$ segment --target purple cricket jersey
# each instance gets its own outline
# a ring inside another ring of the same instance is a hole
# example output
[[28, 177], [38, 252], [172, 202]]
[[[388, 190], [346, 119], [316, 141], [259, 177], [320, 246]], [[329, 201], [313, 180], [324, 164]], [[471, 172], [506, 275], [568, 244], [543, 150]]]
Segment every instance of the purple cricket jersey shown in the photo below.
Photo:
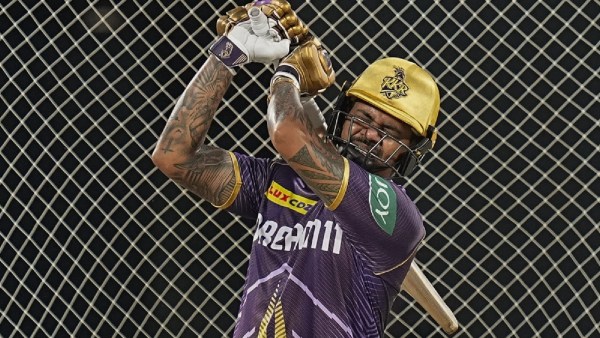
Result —
[[421, 215], [402, 187], [369, 173], [354, 163], [346, 160], [345, 186], [331, 206], [326, 207], [293, 170], [283, 162], [259, 159], [232, 152], [238, 181], [241, 185], [222, 208], [238, 215], [257, 219], [249, 265], [239, 312], [233, 338], [264, 337], [382, 337], [388, 314], [416, 251], [425, 234]]

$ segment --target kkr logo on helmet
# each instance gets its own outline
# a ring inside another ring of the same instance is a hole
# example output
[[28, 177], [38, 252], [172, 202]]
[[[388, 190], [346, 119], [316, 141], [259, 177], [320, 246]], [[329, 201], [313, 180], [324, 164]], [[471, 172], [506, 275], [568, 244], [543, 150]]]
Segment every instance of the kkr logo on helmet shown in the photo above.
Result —
[[405, 81], [405, 72], [403, 68], [399, 67], [394, 67], [395, 72], [395, 76], [388, 76], [384, 77], [382, 83], [381, 88], [381, 92], [386, 98], [391, 99], [397, 99], [403, 96], [407, 96], [406, 91], [410, 90]]

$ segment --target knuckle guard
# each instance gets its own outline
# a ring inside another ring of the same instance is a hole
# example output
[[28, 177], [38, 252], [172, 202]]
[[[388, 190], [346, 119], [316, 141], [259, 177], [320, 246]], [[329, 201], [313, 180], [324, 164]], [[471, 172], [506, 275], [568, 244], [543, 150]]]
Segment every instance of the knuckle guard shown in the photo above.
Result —
[[247, 10], [244, 6], [240, 6], [231, 10], [226, 13], [232, 23], [236, 23], [247, 20], [249, 18], [248, 15]]
[[228, 30], [228, 24], [229, 26], [228, 17], [226, 16], [221, 16], [217, 21], [216, 29], [219, 36], [224, 35]]
[[311, 39], [306, 42], [293, 51], [291, 55], [283, 62], [287, 65], [295, 69], [298, 75], [301, 93], [311, 95], [315, 95], [323, 91], [333, 83], [335, 77], [329, 56], [327, 52], [316, 39]]
[[244, 21], [249, 20], [249, 17], [246, 8], [242, 6], [240, 6], [226, 12], [226, 14], [218, 18], [216, 26], [217, 30], [217, 34], [221, 36], [227, 34], [232, 28], [234, 26], [240, 22]]
[[295, 26], [288, 29], [288, 34], [293, 37], [300, 36], [302, 35], [303, 31], [302, 27], [296, 26]]
[[272, 5], [281, 10], [281, 14], [292, 11], [291, 5], [288, 1], [282, 0], [272, 0], [271, 3]]
[[261, 9], [266, 16], [271, 17], [278, 20], [283, 17], [286, 12], [285, 11], [285, 10], [279, 7], [273, 6], [272, 4], [270, 5], [264, 5], [260, 6]]
[[293, 10], [291, 5], [288, 1], [282, 0], [258, 0], [246, 5], [247, 10], [253, 6], [260, 7], [264, 14], [275, 22], [275, 25], [271, 28], [275, 28], [282, 39], [290, 39], [293, 44], [297, 44], [304, 40], [309, 30], [305, 26], [299, 19]]
[[281, 18], [280, 21], [283, 26], [287, 28], [295, 26], [299, 24], [299, 21], [297, 17], [294, 13], [288, 13], [288, 14]]
[[274, 29], [279, 36], [279, 39], [289, 39], [291, 44], [295, 46], [305, 41], [308, 35], [308, 29], [304, 23], [298, 18], [291, 5], [287, 0], [256, 0], [241, 7], [237, 7], [227, 12], [228, 19], [226, 24], [218, 23], [217, 28], [219, 35], [226, 34], [229, 30], [239, 22], [249, 20], [248, 11], [254, 7], [258, 7], [269, 19], [269, 23], [270, 29]]

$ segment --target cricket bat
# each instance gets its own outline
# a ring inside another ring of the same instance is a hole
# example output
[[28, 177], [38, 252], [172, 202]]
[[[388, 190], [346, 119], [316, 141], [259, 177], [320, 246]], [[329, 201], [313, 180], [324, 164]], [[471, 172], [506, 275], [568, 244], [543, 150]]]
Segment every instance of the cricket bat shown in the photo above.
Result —
[[402, 289], [404, 290], [416, 300], [425, 310], [442, 328], [447, 334], [454, 334], [458, 329], [458, 323], [453, 313], [440, 296], [415, 262], [413, 261], [402, 285]]

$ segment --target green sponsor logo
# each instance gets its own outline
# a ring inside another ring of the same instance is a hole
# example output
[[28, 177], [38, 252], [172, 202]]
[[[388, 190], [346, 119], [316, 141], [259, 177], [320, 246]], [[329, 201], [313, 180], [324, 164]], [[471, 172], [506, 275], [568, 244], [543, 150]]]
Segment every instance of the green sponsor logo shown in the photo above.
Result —
[[373, 217], [381, 228], [390, 235], [392, 234], [396, 224], [397, 197], [395, 192], [387, 181], [380, 177], [370, 174], [369, 175], [369, 185], [370, 189], [369, 198], [370, 209]]

